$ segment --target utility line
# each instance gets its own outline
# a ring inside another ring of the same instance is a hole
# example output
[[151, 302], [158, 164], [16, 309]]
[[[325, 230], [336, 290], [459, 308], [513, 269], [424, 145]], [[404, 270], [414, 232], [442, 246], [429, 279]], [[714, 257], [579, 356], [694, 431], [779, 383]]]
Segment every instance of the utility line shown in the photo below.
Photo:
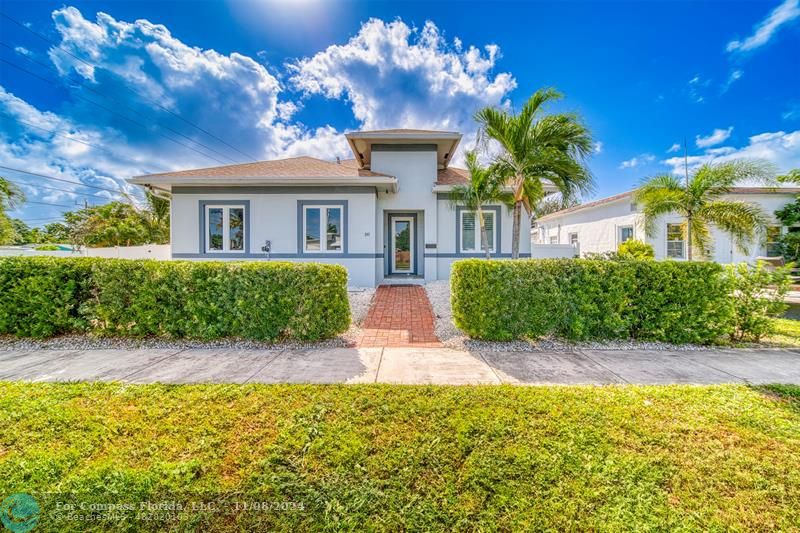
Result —
[[[150, 128], [145, 124], [141, 123], [88, 98], [76, 94], [72, 94], [73, 97], [83, 100], [122, 118], [140, 127], [149, 132]], [[228, 163], [179, 141], [160, 132], [154, 132], [166, 139], [206, 157], [221, 164], [226, 164]], [[26, 73], [43, 81], [48, 84], [59, 83], [58, 80], [49, 79], [39, 75], [23, 67], [0, 57], [0, 62], [5, 63]]]
[[[20, 119], [8, 113], [2, 112], [7, 116], [11, 117], [16, 122], [32, 128], [38, 129], [55, 136], [62, 137], [68, 140], [88, 146], [105, 152], [122, 161], [126, 161], [139, 166], [141, 163], [135, 160], [121, 157], [105, 147], [101, 146], [77, 139], [56, 131], [41, 127]], [[155, 169], [148, 172], [167, 172], [165, 169]]]
[[40, 188], [63, 192], [75, 195], [79, 195], [84, 196], [98, 198], [109, 199], [98, 195], [99, 194], [83, 193], [74, 191], [66, 189], [53, 187], [48, 186], [39, 184], [33, 184], [8, 178], [4, 178], [9, 181], [25, 186]]
[[72, 181], [32, 172], [16, 168], [0, 165], [0, 169], [3, 169], [24, 174], [26, 174], [43, 178], [67, 183], [77, 185], [88, 188], [107, 191], [117, 194], [127, 195], [128, 193], [120, 188], [121, 189], [114, 189]]
[[[101, 97], [105, 98], [126, 108], [138, 116], [141, 112], [128, 104], [93, 88], [82, 81], [69, 75], [67, 80], [75, 83], [87, 90]], [[225, 158], [230, 162], [237, 163], [234, 159], [219, 151], [165, 125], [156, 123], [154, 118], [153, 123], [183, 138]], [[53, 66], [23, 55], [23, 59], [59, 74], [58, 70]], [[14, 51], [13, 47], [5, 42], [0, 41], [0, 45]]]
[[[126, 84], [126, 88], [144, 100], [158, 107], [164, 111], [211, 137], [224, 144], [250, 160], [255, 161], [259, 159], [239, 149], [217, 136], [157, 102], [145, 96], [138, 91], [130, 87]], [[102, 68], [83, 59], [66, 49], [61, 45], [4, 13], [0, 13], [5, 18], [48, 43], [79, 61], [94, 69]]]
[[[26, 200], [23, 205], [26, 204], [35, 204], [52, 206], [59, 207], [70, 208], [74, 208], [78, 206], [74, 205], [69, 205], [59, 204], [48, 202], [34, 201]], [[15, 209], [19, 211], [19, 208]]]

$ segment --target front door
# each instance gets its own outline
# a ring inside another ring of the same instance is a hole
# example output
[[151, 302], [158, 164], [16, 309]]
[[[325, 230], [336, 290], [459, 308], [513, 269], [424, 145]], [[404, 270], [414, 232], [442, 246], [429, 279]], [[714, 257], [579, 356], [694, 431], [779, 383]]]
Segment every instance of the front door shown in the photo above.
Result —
[[413, 217], [407, 216], [392, 216], [390, 226], [391, 241], [390, 264], [390, 274], [413, 274], [415, 270], [414, 243], [414, 230]]

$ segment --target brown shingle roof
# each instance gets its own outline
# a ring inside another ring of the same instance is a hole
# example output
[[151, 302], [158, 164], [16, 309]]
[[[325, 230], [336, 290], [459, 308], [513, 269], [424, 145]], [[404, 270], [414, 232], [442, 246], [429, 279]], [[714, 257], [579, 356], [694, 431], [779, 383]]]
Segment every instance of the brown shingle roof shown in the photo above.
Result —
[[449, 167], [438, 171], [436, 185], [457, 185], [469, 183], [469, 174], [468, 170], [454, 167]]
[[312, 177], [322, 178], [355, 177], [390, 177], [383, 174], [373, 172], [369, 170], [359, 169], [357, 165], [339, 164], [311, 157], [303, 156], [292, 158], [231, 165], [146, 175], [146, 177], [199, 177], [244, 178], [256, 177], [273, 178]]

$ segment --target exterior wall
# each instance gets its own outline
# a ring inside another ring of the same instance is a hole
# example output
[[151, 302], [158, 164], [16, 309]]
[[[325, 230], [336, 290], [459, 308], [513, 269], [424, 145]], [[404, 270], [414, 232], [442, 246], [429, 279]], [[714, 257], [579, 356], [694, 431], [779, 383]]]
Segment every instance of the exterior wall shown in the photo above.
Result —
[[[614, 202], [594, 208], [567, 214], [563, 216], [538, 223], [541, 241], [537, 244], [570, 244], [569, 233], [577, 233], [579, 246], [581, 254], [590, 253], [600, 253], [617, 249], [619, 237], [619, 227], [624, 226], [633, 226], [635, 240], [646, 240], [644, 225], [640, 213], [634, 212], [629, 197]], [[556, 243], [550, 242], [552, 237], [556, 237]]]
[[579, 248], [568, 244], [533, 244], [531, 248], [531, 257], [535, 259], [546, 259], [569, 258], [574, 258], [580, 256], [580, 252]]
[[[354, 286], [374, 286], [376, 282], [375, 273], [375, 264], [378, 260], [374, 234], [372, 228], [376, 227], [375, 216], [375, 192], [371, 191], [321, 193], [317, 192], [299, 192], [275, 193], [266, 188], [257, 192], [239, 193], [226, 188], [224, 193], [204, 191], [200, 193], [175, 191], [172, 200], [172, 257], [178, 259], [214, 259], [233, 260], [240, 259], [309, 261], [341, 264], [349, 270], [349, 285]], [[304, 254], [298, 248], [298, 200], [307, 201], [347, 202], [347, 215], [344, 222], [346, 253]], [[202, 253], [200, 242], [201, 224], [200, 206], [202, 201], [249, 201], [245, 238], [248, 245], [249, 253], [211, 254]], [[271, 241], [271, 252], [268, 257], [260, 249], [267, 240]]]
[[[532, 232], [534, 240], [547, 244], [554, 235], [557, 239], [558, 244], [569, 244], [569, 233], [577, 232], [581, 254], [588, 252], [602, 253], [616, 250], [618, 243], [618, 230], [620, 226], [630, 225], [634, 227], [634, 238], [653, 245], [656, 259], [666, 259], [666, 224], [671, 223], [682, 223], [686, 220], [677, 215], [669, 215], [662, 217], [656, 222], [654, 234], [648, 237], [645, 233], [643, 215], [632, 208], [630, 198], [625, 198], [614, 202], [593, 208], [566, 214], [539, 223], [536, 231]], [[711, 257], [715, 262], [724, 263], [755, 262], [756, 258], [766, 254], [765, 242], [752, 243], [747, 254], [736, 249], [729, 234], [712, 227], [713, 248]], [[778, 225], [774, 212], [794, 200], [795, 195], [791, 193], [771, 193], [767, 194], [731, 194], [725, 199], [754, 203], [760, 205], [773, 224]]]
[[[376, 234], [376, 250], [383, 253], [387, 252], [390, 245], [387, 241], [388, 212], [417, 213], [416, 241], [417, 245], [418, 275], [423, 276], [427, 282], [437, 279], [435, 258], [428, 257], [425, 253], [427, 244], [436, 244], [437, 224], [436, 196], [432, 192], [432, 188], [437, 178], [437, 152], [433, 149], [422, 149], [411, 151], [398, 149], [398, 151], [373, 151], [371, 157], [371, 170], [397, 177], [398, 189], [396, 193], [377, 192], [377, 216], [383, 225]], [[377, 273], [382, 280], [388, 273], [388, 266], [384, 263]]]

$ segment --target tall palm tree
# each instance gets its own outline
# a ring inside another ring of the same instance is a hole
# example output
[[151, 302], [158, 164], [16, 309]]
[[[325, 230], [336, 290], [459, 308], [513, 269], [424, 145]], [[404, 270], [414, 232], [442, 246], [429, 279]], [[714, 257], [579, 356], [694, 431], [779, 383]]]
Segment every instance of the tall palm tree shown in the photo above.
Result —
[[767, 219], [765, 214], [758, 206], [740, 201], [726, 200], [720, 198], [729, 193], [733, 187], [744, 181], [755, 181], [770, 182], [774, 176], [774, 169], [769, 163], [757, 160], [738, 160], [716, 164], [704, 164], [687, 176], [686, 180], [671, 174], [656, 175], [645, 180], [634, 195], [634, 201], [642, 206], [647, 234], [653, 235], [656, 228], [655, 223], [658, 218], [669, 213], [677, 213], [686, 219], [687, 259], [691, 261], [693, 248], [697, 249], [704, 258], [711, 252], [710, 226], [715, 226], [731, 235], [738, 249], [746, 251], [748, 246], [765, 227]]
[[466, 154], [466, 165], [470, 175], [470, 180], [468, 184], [454, 186], [450, 194], [450, 202], [455, 205], [461, 205], [468, 209], [476, 212], [480, 229], [482, 246], [487, 259], [491, 257], [487, 231], [482, 207], [487, 204], [497, 202], [509, 203], [514, 200], [512, 195], [504, 191], [504, 185], [502, 177], [494, 167], [484, 167], [480, 165], [475, 151], [471, 151]]
[[481, 125], [483, 133], [500, 144], [502, 151], [495, 162], [514, 190], [512, 257], [516, 259], [519, 255], [521, 212], [523, 205], [529, 210], [544, 197], [543, 178], [552, 182], [565, 198], [575, 198], [579, 193], [590, 191], [594, 183], [585, 161], [592, 152], [593, 144], [591, 134], [578, 115], [571, 113], [545, 114], [545, 105], [561, 98], [561, 94], [552, 88], [537, 90], [517, 114], [491, 107], [480, 110], [475, 117]]

